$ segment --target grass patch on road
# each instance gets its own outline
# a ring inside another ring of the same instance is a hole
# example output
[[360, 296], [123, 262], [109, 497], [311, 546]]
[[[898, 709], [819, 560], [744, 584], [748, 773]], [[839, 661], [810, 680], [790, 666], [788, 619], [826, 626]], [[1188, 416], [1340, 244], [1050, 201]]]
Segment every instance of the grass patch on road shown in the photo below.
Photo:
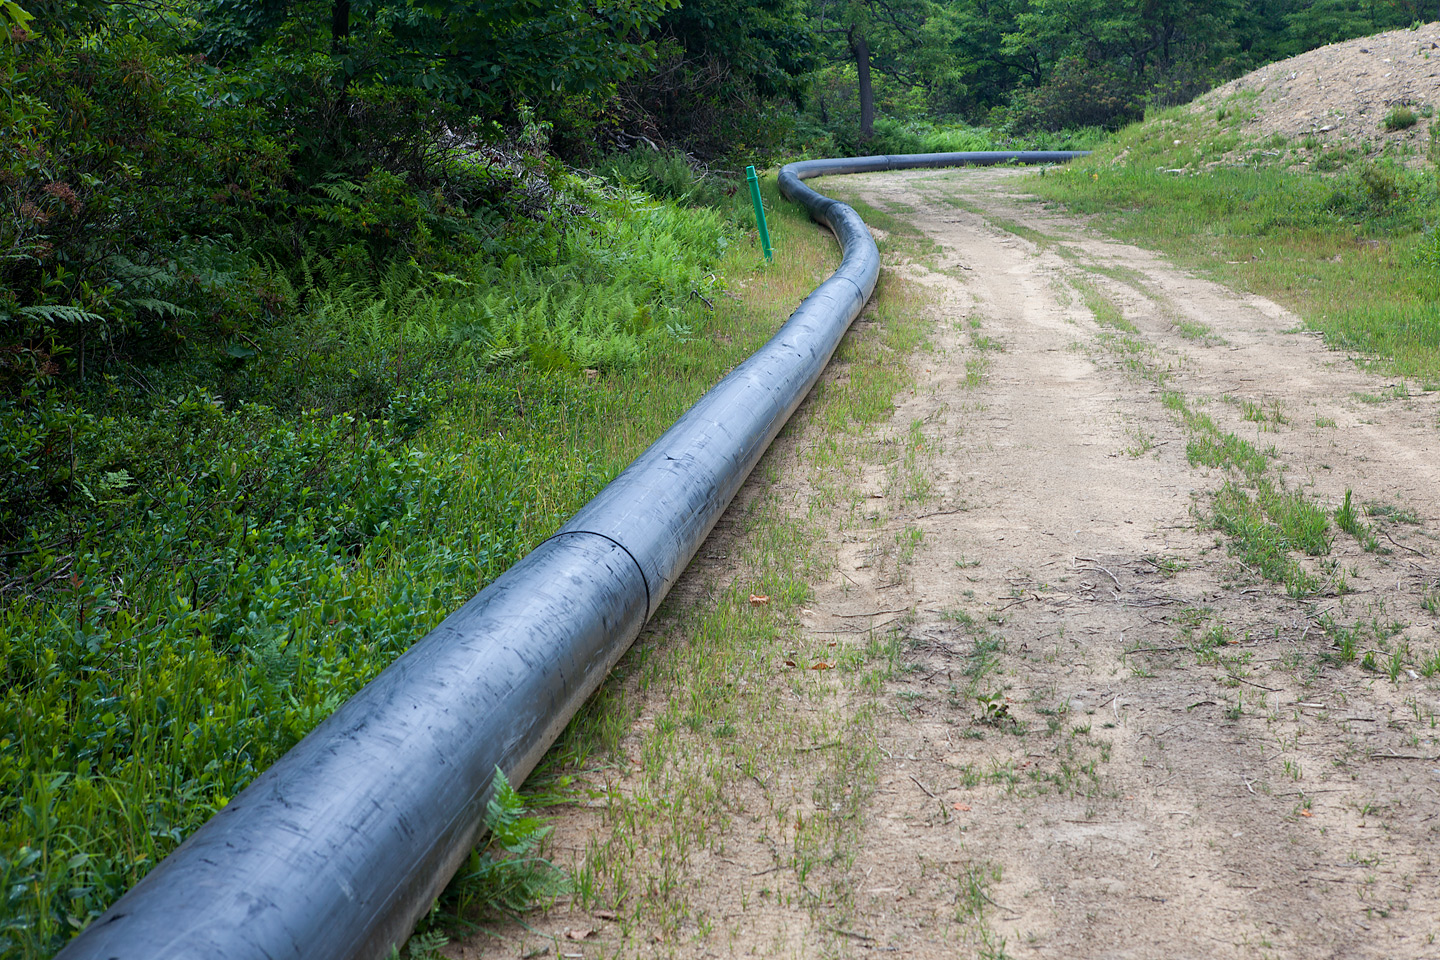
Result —
[[1131, 334], [1138, 332], [1134, 324], [1125, 317], [1119, 307], [1091, 281], [1077, 277], [1072, 277], [1069, 282], [1080, 294], [1086, 306], [1100, 325]]

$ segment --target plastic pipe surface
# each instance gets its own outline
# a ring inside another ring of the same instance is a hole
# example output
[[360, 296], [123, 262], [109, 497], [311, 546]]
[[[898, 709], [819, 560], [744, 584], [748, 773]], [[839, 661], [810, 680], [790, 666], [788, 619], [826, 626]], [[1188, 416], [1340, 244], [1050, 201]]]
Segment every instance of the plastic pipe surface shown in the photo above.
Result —
[[806, 298], [772, 339], [713, 388], [560, 530], [430, 632], [247, 787], [59, 953], [62, 960], [380, 960], [409, 935], [479, 838], [496, 768], [519, 785], [653, 614], [779, 430], [812, 387], [878, 280], [879, 255], [867, 229], [855, 211], [804, 186], [803, 179], [826, 174], [1002, 162], [1061, 162], [1076, 153], [943, 154], [808, 161], [781, 170], [780, 189], [833, 231], [844, 253], [839, 269]]

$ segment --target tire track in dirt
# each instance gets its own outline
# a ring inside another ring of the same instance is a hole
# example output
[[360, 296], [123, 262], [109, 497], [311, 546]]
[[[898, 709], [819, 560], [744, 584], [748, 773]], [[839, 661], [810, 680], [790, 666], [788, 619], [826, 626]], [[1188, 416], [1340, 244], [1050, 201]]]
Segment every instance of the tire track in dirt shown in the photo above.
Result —
[[[1105, 239], [1014, 194], [1015, 172], [960, 171], [845, 178], [833, 189], [907, 218], [938, 245], [938, 257], [897, 267], [936, 289], [945, 305], [915, 393], [898, 406], [891, 435], [924, 434], [935, 503], [895, 507], [890, 530], [921, 529], [924, 543], [893, 590], [871, 589], [890, 608], [901, 592], [916, 612], [905, 628], [907, 668], [888, 689], [897, 715], [886, 731], [875, 811], [867, 824], [854, 928], [910, 956], [988, 955], [1085, 956], [1436, 956], [1437, 873], [1431, 849], [1440, 812], [1436, 681], [1418, 672], [1436, 652], [1435, 614], [1423, 604], [1436, 582], [1436, 394], [1380, 401], [1400, 391], [1325, 348], [1281, 308], [1177, 270], [1154, 254]], [[1225, 431], [1274, 450], [1276, 476], [1331, 510], [1352, 487], [1358, 501], [1375, 503], [1379, 554], [1336, 532], [1328, 590], [1301, 603], [1255, 575], [1198, 522], [1225, 476], [1188, 463], [1186, 428], [1163, 400], [1178, 393]], [[1351, 625], [1378, 669], [1327, 661], [1343, 628]], [[1116, 307], [1134, 333], [1096, 323], [1085, 292]], [[812, 603], [814, 630], [841, 604], [839, 578]]]

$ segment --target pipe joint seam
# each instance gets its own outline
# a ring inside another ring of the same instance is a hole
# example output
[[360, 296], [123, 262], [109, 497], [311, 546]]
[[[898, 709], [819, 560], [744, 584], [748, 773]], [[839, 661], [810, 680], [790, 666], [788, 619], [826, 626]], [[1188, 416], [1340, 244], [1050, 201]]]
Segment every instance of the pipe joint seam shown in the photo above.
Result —
[[606, 534], [590, 530], [563, 530], [543, 540], [537, 547], [555, 541], [574, 536], [593, 536], [604, 540], [618, 547], [631, 561], [635, 566], [645, 590], [647, 611], [651, 610], [651, 585], [643, 567], [632, 551], [622, 542]]

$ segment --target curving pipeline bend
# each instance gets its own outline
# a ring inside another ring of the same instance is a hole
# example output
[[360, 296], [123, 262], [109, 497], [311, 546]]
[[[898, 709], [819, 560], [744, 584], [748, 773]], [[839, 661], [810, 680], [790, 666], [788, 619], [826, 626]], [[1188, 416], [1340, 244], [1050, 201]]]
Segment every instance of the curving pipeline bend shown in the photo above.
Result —
[[274, 764], [63, 949], [56, 960], [379, 960], [405, 939], [477, 842], [496, 767], [519, 785], [640, 632], [780, 429], [810, 390], [877, 283], [880, 256], [856, 211], [803, 185], [803, 179], [820, 175], [972, 164], [1064, 162], [1072, 152], [982, 152], [805, 161], [781, 169], [779, 189], [833, 231], [844, 252], [840, 268], [805, 300], [771, 340], [712, 389], [559, 531], [440, 624]]

